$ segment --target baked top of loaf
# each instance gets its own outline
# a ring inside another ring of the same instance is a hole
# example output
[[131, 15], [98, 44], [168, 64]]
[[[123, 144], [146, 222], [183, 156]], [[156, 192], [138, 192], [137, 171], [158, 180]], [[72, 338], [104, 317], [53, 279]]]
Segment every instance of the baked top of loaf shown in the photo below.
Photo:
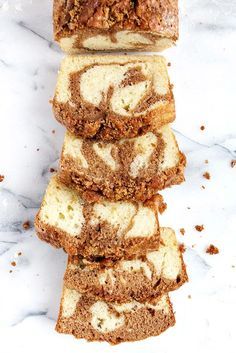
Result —
[[63, 61], [59, 72], [56, 90], [53, 102], [55, 117], [73, 133], [82, 137], [96, 137], [105, 140], [118, 139], [128, 137], [134, 137], [162, 126], [174, 120], [175, 116], [174, 100], [164, 58], [160, 56], [124, 56], [120, 55], [114, 56], [107, 55], [101, 56], [67, 56]]
[[58, 39], [69, 34], [73, 34], [80, 29], [95, 29], [99, 30], [103, 29], [108, 31], [117, 30], [133, 30], [146, 31], [160, 35], [176, 39], [178, 38], [178, 0], [144, 0], [140, 1], [94, 0], [79, 1], [75, 0], [54, 0], [54, 30], [55, 38]]
[[161, 297], [154, 299], [150, 302], [142, 303], [135, 301], [131, 301], [122, 304], [108, 303], [99, 299], [79, 293], [64, 286], [60, 309], [60, 312], [56, 327], [56, 330], [61, 333], [73, 334], [77, 338], [84, 338], [90, 341], [107, 341], [112, 344], [115, 344], [127, 341], [134, 341], [143, 339], [152, 336], [160, 335], [159, 334], [175, 324], [175, 319], [172, 307], [168, 295], [164, 295]]
[[46, 191], [41, 207], [36, 217], [35, 224], [39, 237], [57, 247], [63, 247], [65, 251], [72, 255], [80, 254], [86, 257], [99, 257], [103, 256], [115, 258], [143, 253], [149, 248], [154, 249], [159, 243], [158, 207], [160, 207], [160, 196], [155, 197], [144, 204], [132, 202], [116, 202], [102, 201], [89, 203], [84, 201], [78, 193], [62, 184], [55, 175], [51, 180]]
[[82, 293], [90, 293], [103, 299], [110, 302], [126, 302], [134, 299], [142, 302], [180, 287], [187, 279], [186, 271], [182, 256], [174, 231], [169, 228], [160, 228], [160, 246], [154, 251], [149, 251], [140, 258], [135, 258], [127, 260], [111, 261], [105, 259], [101, 261], [88, 261], [78, 256], [69, 256], [67, 268], [64, 279], [66, 286], [71, 289], [75, 289]]
[[154, 195], [156, 191], [183, 181], [184, 177], [183, 173], [185, 164], [185, 158], [179, 149], [173, 133], [169, 125], [165, 125], [156, 132], [149, 132], [141, 136], [129, 139], [124, 139], [112, 142], [102, 142], [79, 138], [67, 132], [65, 139], [60, 162], [60, 170], [59, 177], [68, 185], [75, 188], [83, 193], [83, 197], [90, 197], [91, 192], [96, 193], [97, 197], [103, 196], [111, 200], [131, 199], [144, 201]]

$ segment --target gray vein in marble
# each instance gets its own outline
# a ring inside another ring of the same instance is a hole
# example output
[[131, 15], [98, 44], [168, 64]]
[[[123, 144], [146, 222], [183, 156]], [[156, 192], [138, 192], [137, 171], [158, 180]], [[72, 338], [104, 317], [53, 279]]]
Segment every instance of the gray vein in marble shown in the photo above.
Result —
[[45, 316], [47, 315], [48, 311], [48, 310], [45, 311], [31, 312], [27, 314], [17, 321], [15, 322], [11, 325], [9, 326], [13, 327], [16, 326], [20, 324], [26, 319], [30, 317]]
[[232, 138], [236, 138], [234, 135], [230, 135], [230, 136], [219, 143], [215, 143], [211, 144], [210, 145], [201, 143], [187, 136], [178, 130], [174, 129], [173, 130], [173, 131], [181, 136], [192, 143], [197, 145], [201, 147], [207, 148], [211, 149], [210, 148], [218, 147], [222, 149], [228, 153], [233, 157], [235, 157], [236, 155], [236, 149], [232, 150], [222, 145], [227, 141], [227, 140]]
[[61, 52], [60, 51], [56, 45], [50, 40], [40, 34], [32, 29], [33, 28], [28, 27], [22, 20], [17, 22], [16, 21], [17, 25], [18, 25], [22, 28], [30, 32], [34, 35], [47, 42], [50, 49], [51, 49], [57, 52]]
[[4, 67], [9, 68], [12, 66], [10, 65], [4, 60], [0, 58], [0, 62]]

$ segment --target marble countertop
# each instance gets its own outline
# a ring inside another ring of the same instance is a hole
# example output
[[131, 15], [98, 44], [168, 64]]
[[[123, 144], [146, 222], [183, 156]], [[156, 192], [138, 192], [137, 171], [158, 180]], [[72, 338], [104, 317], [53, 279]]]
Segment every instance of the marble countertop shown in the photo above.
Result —
[[[231, 161], [236, 159], [236, 105], [235, 101], [236, 83], [236, 2], [232, 0], [180, 0], [181, 24], [180, 39], [177, 47], [167, 50], [164, 54], [171, 63], [170, 71], [171, 79], [174, 84], [177, 110], [177, 119], [174, 126], [180, 146], [187, 156], [186, 183], [163, 192], [169, 208], [160, 219], [161, 226], [171, 226], [176, 230], [178, 237], [186, 246], [185, 258], [190, 279], [189, 283], [171, 295], [176, 313], [177, 325], [158, 337], [139, 342], [111, 347], [107, 344], [90, 343], [55, 333], [54, 328], [58, 310], [63, 274], [67, 257], [62, 251], [56, 250], [36, 238], [32, 224], [50, 175], [50, 168], [56, 168], [65, 130], [53, 119], [51, 108], [48, 102], [53, 93], [59, 64], [63, 55], [52, 41], [51, 14], [51, 0], [0, 0], [0, 174], [5, 177], [0, 186], [0, 276], [1, 280], [0, 301], [0, 349], [1, 353], [54, 351], [63, 352], [140, 352], [159, 353], [186, 352], [216, 353], [221, 352], [234, 353], [236, 348], [236, 331], [235, 327], [236, 305], [236, 167], [231, 168]], [[209, 244], [213, 244], [219, 248], [219, 254], [212, 256], [205, 252]], [[32, 227], [25, 230], [22, 225], [28, 219]], [[201, 233], [195, 230], [195, 225], [205, 226]], [[205, 171], [210, 173], [210, 181], [203, 177]], [[183, 227], [186, 232], [184, 236], [178, 231]]]

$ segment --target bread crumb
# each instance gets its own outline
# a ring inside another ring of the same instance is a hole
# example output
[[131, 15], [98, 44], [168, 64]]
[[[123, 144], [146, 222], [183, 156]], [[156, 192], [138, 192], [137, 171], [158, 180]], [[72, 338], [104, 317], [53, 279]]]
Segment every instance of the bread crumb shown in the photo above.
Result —
[[18, 252], [18, 256], [21, 256], [22, 254], [22, 252]]
[[179, 243], [179, 249], [181, 253], [184, 253], [186, 250], [185, 244], [181, 243], [180, 245]]
[[37, 151], [39, 151], [39, 148], [37, 148]]
[[206, 254], [207, 253], [211, 255], [214, 255], [219, 253], [219, 249], [215, 246], [212, 244], [210, 244], [206, 250]]
[[236, 165], [236, 160], [231, 160], [231, 166], [233, 169]]
[[203, 175], [204, 178], [208, 180], [210, 180], [211, 177], [209, 172], [205, 172]]
[[11, 264], [14, 268], [16, 266], [16, 262], [14, 261], [12, 261]]
[[52, 133], [55, 134], [55, 130], [53, 128]]
[[186, 208], [189, 210], [192, 208], [188, 207]]
[[235, 265], [232, 265], [232, 268], [235, 268]]
[[204, 230], [204, 226], [202, 225], [196, 225], [195, 228], [198, 232], [200, 232]]
[[209, 162], [206, 158], [205, 163], [206, 164], [210, 163]]
[[196, 244], [194, 244], [193, 243], [192, 248], [195, 248]]
[[203, 131], [205, 130], [205, 126], [203, 125], [199, 128]]
[[4, 178], [5, 178], [4, 175], [0, 175], [0, 182], [3, 182]]
[[14, 271], [10, 270], [9, 273], [12, 273]]
[[180, 228], [180, 233], [183, 235], [185, 235], [185, 229], [184, 228]]
[[188, 299], [191, 299], [192, 298], [191, 295], [188, 295]]
[[171, 63], [169, 61], [167, 65], [169, 68], [171, 65]]
[[30, 227], [30, 222], [29, 221], [25, 221], [22, 226], [23, 226], [24, 230], [28, 230]]
[[203, 189], [205, 189], [205, 186], [203, 185], [200, 187]]
[[50, 168], [50, 173], [52, 173], [56, 172], [56, 169], [52, 168]]

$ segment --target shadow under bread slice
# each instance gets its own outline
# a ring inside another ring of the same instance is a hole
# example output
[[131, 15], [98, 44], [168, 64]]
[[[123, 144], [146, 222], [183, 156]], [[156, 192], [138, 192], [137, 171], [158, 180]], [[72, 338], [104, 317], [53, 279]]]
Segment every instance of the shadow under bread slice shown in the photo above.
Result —
[[158, 249], [149, 251], [141, 257], [128, 260], [123, 259], [117, 261], [113, 261], [106, 259], [96, 262], [92, 262], [77, 256], [69, 256], [67, 268], [64, 279], [65, 285], [69, 288], [78, 290], [81, 293], [90, 293], [103, 299], [110, 302], [125, 302], [129, 300], [134, 299], [142, 302], [146, 300], [179, 288], [183, 283], [187, 281], [187, 275], [181, 252], [173, 230], [169, 228], [160, 228], [160, 244]]
[[104, 50], [113, 51], [161, 51], [173, 45], [178, 37], [178, 0], [159, 0], [152, 1], [148, 0], [136, 1], [112, 1], [108, 0], [98, 1], [93, 0], [87, 1], [54, 0], [53, 13], [54, 37], [64, 51], [68, 53], [78, 53], [86, 51], [100, 51]]
[[130, 56], [118, 55], [114, 56], [108, 55], [91, 55], [89, 56], [67, 56], [63, 61], [59, 72], [55, 95], [53, 101], [53, 109], [56, 119], [65, 126], [72, 133], [83, 138], [95, 138], [103, 140], [117, 140], [123, 138], [135, 137], [158, 128], [175, 120], [175, 107], [172, 89], [168, 76], [166, 62], [162, 56]]
[[46, 191], [41, 207], [35, 219], [35, 225], [38, 236], [56, 247], [63, 247], [67, 253], [73, 255], [79, 254], [87, 258], [100, 257], [122, 258], [145, 253], [149, 249], [155, 249], [159, 244], [159, 236], [158, 209], [163, 207], [161, 195], [157, 195], [145, 203], [139, 203], [123, 201], [116, 202], [102, 201], [89, 203], [83, 200], [77, 192], [67, 187], [55, 176], [51, 180]]
[[185, 156], [180, 152], [174, 135], [169, 125], [165, 125], [156, 132], [149, 132], [139, 137], [128, 139], [124, 139], [110, 143], [79, 138], [67, 132], [65, 139], [60, 162], [60, 167], [59, 178], [66, 184], [74, 188], [83, 193], [83, 198], [88, 198], [94, 193], [97, 197], [102, 196], [111, 200], [137, 200], [144, 201], [154, 195], [157, 191], [175, 184], [179, 184], [184, 181], [184, 169], [186, 162]]
[[83, 294], [74, 290], [68, 289], [65, 284], [63, 291], [59, 316], [57, 321], [56, 330], [60, 333], [72, 334], [77, 338], [83, 338], [89, 341], [106, 341], [112, 344], [117, 344], [123, 342], [140, 340], [152, 336], [157, 336], [176, 323], [171, 303], [167, 294], [148, 302], [142, 303], [133, 300], [122, 304], [109, 303], [94, 297]]

